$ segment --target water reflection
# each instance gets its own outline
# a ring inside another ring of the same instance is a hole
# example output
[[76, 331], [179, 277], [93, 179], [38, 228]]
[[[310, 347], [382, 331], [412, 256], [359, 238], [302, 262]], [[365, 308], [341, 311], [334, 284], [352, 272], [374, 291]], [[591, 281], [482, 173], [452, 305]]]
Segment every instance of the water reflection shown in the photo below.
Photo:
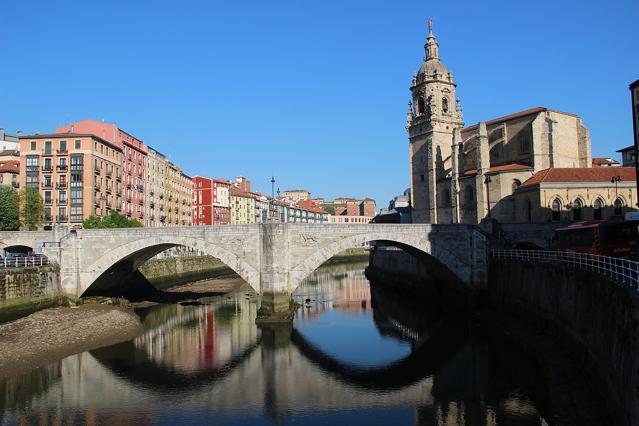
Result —
[[45, 368], [2, 382], [3, 423], [78, 423], [262, 423], [349, 424], [542, 424], [547, 416], [542, 388], [532, 366], [522, 354], [468, 326], [467, 321], [454, 321], [435, 308], [425, 309], [422, 302], [407, 303], [397, 299], [381, 285], [370, 286], [360, 264], [319, 270], [300, 287], [294, 296], [301, 305], [292, 326], [256, 328], [257, 301], [242, 294], [207, 300], [207, 304], [194, 306], [164, 305], [141, 310], [146, 333], [129, 342], [72, 356]]

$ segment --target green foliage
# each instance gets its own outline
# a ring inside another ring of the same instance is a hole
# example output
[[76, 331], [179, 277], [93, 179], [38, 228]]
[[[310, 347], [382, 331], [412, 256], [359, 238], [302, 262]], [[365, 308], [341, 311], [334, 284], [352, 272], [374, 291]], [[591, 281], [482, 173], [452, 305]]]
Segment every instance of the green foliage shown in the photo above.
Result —
[[43, 219], [44, 205], [42, 197], [38, 192], [38, 191], [32, 188], [24, 188], [20, 194], [20, 216], [24, 225], [27, 230], [37, 230], [39, 225], [42, 223]]
[[141, 227], [142, 225], [140, 222], [134, 219], [129, 219], [124, 215], [112, 210], [108, 215], [102, 218], [99, 218], [93, 215], [83, 221], [83, 226], [85, 229], [106, 228], [126, 228]]
[[323, 210], [332, 215], [334, 215], [336, 214], [335, 210], [333, 206], [322, 206]]
[[19, 218], [20, 200], [18, 192], [10, 186], [0, 186], [0, 230], [11, 231], [19, 230], [20, 224]]

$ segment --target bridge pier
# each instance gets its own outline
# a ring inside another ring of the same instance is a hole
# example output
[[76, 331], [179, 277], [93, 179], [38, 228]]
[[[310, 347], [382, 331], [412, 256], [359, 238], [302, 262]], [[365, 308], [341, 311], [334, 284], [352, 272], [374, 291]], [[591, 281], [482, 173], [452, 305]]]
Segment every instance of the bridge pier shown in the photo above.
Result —
[[267, 290], [262, 293], [260, 299], [260, 307], [257, 313], [256, 324], [266, 324], [289, 323], [293, 320], [295, 309], [295, 304], [290, 293], [288, 292], [275, 291]]

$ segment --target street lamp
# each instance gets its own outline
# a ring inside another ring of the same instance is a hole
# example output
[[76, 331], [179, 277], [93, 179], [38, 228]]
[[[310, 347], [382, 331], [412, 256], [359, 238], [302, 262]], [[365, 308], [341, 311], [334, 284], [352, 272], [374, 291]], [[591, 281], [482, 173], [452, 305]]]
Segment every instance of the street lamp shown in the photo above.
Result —
[[615, 177], [611, 178], [611, 183], [614, 183], [615, 185], [615, 198], [617, 198], [618, 194], [618, 181], [619, 183], [622, 179], [621, 180], [620, 176], [613, 176]]

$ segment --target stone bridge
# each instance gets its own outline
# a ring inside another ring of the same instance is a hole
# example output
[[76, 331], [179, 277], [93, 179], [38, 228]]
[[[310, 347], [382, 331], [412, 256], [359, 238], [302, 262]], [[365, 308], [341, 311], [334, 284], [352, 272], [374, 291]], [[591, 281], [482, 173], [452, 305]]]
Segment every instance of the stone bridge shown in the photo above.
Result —
[[66, 293], [78, 296], [90, 294], [125, 282], [144, 262], [166, 249], [177, 246], [191, 247], [219, 259], [231, 268], [259, 293], [292, 293], [302, 280], [328, 259], [346, 249], [373, 242], [396, 246], [420, 256], [434, 272], [440, 271], [444, 277], [470, 287], [485, 284], [487, 265], [486, 241], [484, 236], [476, 227], [465, 225], [372, 224], [365, 225], [275, 224], [256, 224], [252, 225], [227, 225], [192, 227], [73, 230], [57, 227], [52, 231], [18, 232], [0, 232], [0, 247], [25, 246], [41, 251], [60, 264], [61, 287]]

